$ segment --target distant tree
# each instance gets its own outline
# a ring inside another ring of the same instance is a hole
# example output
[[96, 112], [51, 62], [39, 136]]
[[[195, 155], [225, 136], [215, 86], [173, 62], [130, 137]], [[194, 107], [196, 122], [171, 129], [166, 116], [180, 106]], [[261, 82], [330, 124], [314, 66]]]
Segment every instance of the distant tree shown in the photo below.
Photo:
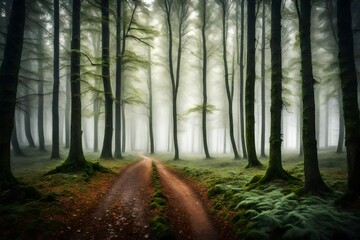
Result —
[[109, 50], [110, 46], [109, 41], [110, 34], [109, 23], [109, 0], [101, 0], [102, 30], [102, 74], [103, 82], [105, 97], [105, 130], [104, 137], [103, 146], [100, 158], [105, 159], [113, 159], [112, 150], [112, 146], [113, 124], [113, 99], [110, 78], [110, 63]]
[[18, 77], [20, 66], [23, 42], [25, 18], [25, 0], [14, 0], [13, 3], [12, 9], [7, 31], [3, 57], [0, 69], [0, 147], [0, 191], [12, 188], [14, 185], [18, 184], [18, 182], [12, 173], [10, 166], [10, 146], [11, 136], [14, 125], [14, 117], [16, 101], [16, 97], [18, 82]]
[[324, 182], [319, 171], [317, 149], [315, 118], [315, 111], [314, 88], [315, 81], [313, 76], [312, 63], [311, 47], [310, 32], [311, 0], [300, 0], [296, 0], [295, 3], [299, 21], [300, 42], [301, 56], [302, 93], [303, 111], [303, 132], [302, 136], [303, 142], [304, 164], [304, 170], [305, 182], [304, 191], [313, 194], [319, 194], [326, 193], [331, 191], [329, 187]]
[[53, 43], [54, 51], [53, 60], [54, 64], [53, 68], [53, 91], [52, 114], [52, 120], [53, 124], [52, 129], [53, 130], [52, 137], [52, 148], [51, 159], [60, 159], [59, 144], [59, 86], [60, 82], [59, 81], [60, 77], [59, 62], [59, 48], [60, 50], [59, 41], [59, 37], [60, 27], [59, 23], [60, 21], [59, 0], [54, 0], [54, 36]]
[[29, 98], [29, 87], [27, 86], [25, 86], [25, 98], [26, 102], [24, 103], [25, 107], [24, 114], [25, 134], [27, 141], [28, 139], [29, 147], [34, 148], [35, 148], [35, 143], [32, 136], [31, 129], [31, 106], [32, 100], [30, 96]]
[[153, 92], [152, 73], [152, 60], [151, 47], [149, 46], [147, 47], [148, 55], [148, 59], [149, 63], [147, 68], [148, 84], [149, 97], [148, 101], [149, 107], [148, 105], [149, 113], [148, 119], [149, 131], [150, 151], [151, 154], [154, 154], [155, 150], [154, 134], [153, 123]]
[[358, 86], [354, 55], [354, 48], [352, 28], [351, 0], [338, 0], [337, 3], [338, 35], [339, 43], [339, 54], [338, 54], [340, 70], [340, 75], [343, 99], [343, 110], [345, 123], [346, 139], [346, 145], [348, 169], [348, 177], [347, 190], [344, 197], [347, 199], [358, 199], [360, 195], [360, 119], [358, 101], [357, 90]]
[[271, 66], [272, 70], [271, 79], [271, 123], [270, 148], [269, 165], [265, 174], [261, 181], [269, 181], [275, 179], [287, 179], [290, 177], [287, 172], [283, 169], [282, 164], [281, 150], [282, 140], [281, 126], [283, 101], [282, 98], [282, 61], [281, 38], [281, 0], [273, 0], [271, 4], [271, 40], [270, 44], [271, 50]]
[[11, 137], [11, 141], [13, 149], [13, 152], [15, 156], [23, 156], [25, 155], [21, 148], [19, 143], [18, 141], [17, 132], [16, 121], [14, 121], [14, 125]]
[[[165, 19], [167, 28], [168, 44], [168, 59], [170, 78], [172, 90], [172, 107], [173, 129], [173, 137], [175, 154], [174, 156], [174, 160], [179, 160], [179, 153], [177, 131], [177, 101], [178, 91], [180, 83], [180, 71], [182, 55], [183, 47], [183, 41], [185, 36], [187, 32], [189, 15], [189, 2], [186, 0], [160, 0], [159, 3], [160, 6], [165, 15]], [[174, 14], [177, 18], [178, 24], [178, 40], [177, 53], [176, 70], [174, 70], [173, 55], [173, 43], [174, 45], [173, 36], [173, 28], [172, 17]]]
[[256, 10], [255, 5], [255, 1], [247, 1], [247, 32], [248, 30], [247, 39], [247, 73], [245, 93], [245, 104], [246, 126], [246, 142], [248, 157], [248, 163], [247, 167], [256, 167], [261, 166], [256, 154], [255, 139], [255, 125], [254, 106], [255, 76], [256, 78], [255, 67], [255, 45], [256, 41], [255, 26], [256, 18], [255, 14]]

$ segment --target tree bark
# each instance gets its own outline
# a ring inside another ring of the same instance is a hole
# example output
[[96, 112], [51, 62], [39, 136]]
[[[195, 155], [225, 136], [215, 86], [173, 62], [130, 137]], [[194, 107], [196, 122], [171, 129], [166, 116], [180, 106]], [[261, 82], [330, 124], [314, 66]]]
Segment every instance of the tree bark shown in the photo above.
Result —
[[202, 50], [202, 75], [203, 93], [202, 114], [202, 127], [203, 145], [206, 159], [207, 159], [211, 158], [208, 147], [207, 134], [207, 57], [208, 59], [207, 52], [207, 44], [206, 33], [208, 17], [207, 16], [207, 4], [206, 0], [201, 0], [200, 5], [201, 3], [200, 9], [201, 9], [200, 13], [201, 25]]
[[43, 58], [44, 50], [44, 43], [42, 39], [43, 31], [39, 27], [38, 33], [40, 38], [39, 49], [38, 70], [39, 78], [40, 78], [38, 82], [38, 128], [39, 146], [39, 150], [42, 151], [46, 151], [45, 147], [44, 128], [44, 76]]
[[285, 171], [282, 166], [281, 146], [282, 144], [281, 123], [282, 117], [282, 108], [283, 104], [282, 97], [282, 60], [281, 37], [281, 0], [273, 0], [271, 7], [271, 60], [272, 71], [271, 78], [271, 125], [270, 148], [269, 165], [262, 181], [269, 181], [275, 179], [288, 179], [289, 175]]
[[299, 9], [298, 0], [296, 0], [296, 4], [299, 20], [300, 43], [301, 53], [301, 63], [302, 85], [303, 118], [303, 141], [304, 163], [304, 170], [305, 182], [304, 191], [313, 194], [322, 194], [331, 191], [327, 185], [324, 182], [320, 174], [318, 163], [316, 133], [315, 120], [315, 111], [314, 88], [315, 81], [313, 76], [310, 33], [311, 5], [310, 0], [300, 0], [301, 4]]
[[52, 129], [53, 133], [52, 134], [52, 148], [51, 159], [60, 159], [59, 144], [59, 83], [60, 85], [59, 78], [59, 0], [54, 0], [54, 37], [53, 42], [54, 52], [54, 56], [53, 85], [53, 91], [52, 114], [52, 120], [53, 124]]
[[[122, 97], [122, 68], [123, 52], [121, 47], [121, 34], [122, 0], [117, 0], [116, 17], [116, 86], [115, 93], [116, 97], [115, 108], [115, 148], [114, 157], [117, 159], [122, 159], [121, 142], [121, 111], [122, 103], [121, 105]], [[122, 44], [125, 45], [125, 38], [122, 39], [123, 43]]]
[[148, 58], [150, 65], [149, 63], [148, 70], [148, 79], [149, 97], [149, 123], [148, 121], [149, 127], [149, 131], [150, 149], [150, 153], [153, 154], [154, 154], [155, 150], [154, 144], [154, 140], [153, 121], [153, 101], [152, 74], [152, 70], [151, 63], [152, 59], [151, 52], [151, 48], [152, 47], [148, 46]]
[[234, 159], [240, 159], [237, 148], [234, 136], [233, 112], [233, 96], [231, 93], [230, 85], [229, 80], [229, 73], [227, 59], [227, 33], [228, 29], [227, 25], [228, 17], [230, 9], [229, 8], [229, 4], [230, 4], [228, 0], [220, 0], [219, 3], [221, 7], [222, 15], [221, 14], [222, 22], [222, 39], [223, 55], [224, 73], [224, 77], [226, 93], [228, 104], [229, 127], [230, 139], [234, 155]]
[[357, 90], [358, 85], [356, 71], [354, 56], [354, 49], [352, 28], [351, 7], [351, 0], [338, 0], [337, 3], [338, 34], [339, 44], [339, 52], [338, 56], [339, 60], [341, 84], [343, 99], [343, 107], [345, 126], [345, 134], [346, 138], [345, 142], [347, 154], [348, 172], [347, 191], [345, 196], [357, 199], [360, 195], [360, 144], [359, 146], [360, 138], [360, 123]]
[[244, 109], [244, 31], [245, 33], [244, 28], [245, 12], [244, 14], [245, 6], [245, 0], [241, 0], [241, 18], [240, 29], [241, 27], [240, 34], [240, 62], [239, 60], [240, 68], [240, 97], [239, 95], [240, 101], [239, 103], [240, 107], [240, 127], [241, 143], [243, 154], [243, 158], [246, 159], [247, 157], [247, 153], [245, 136]]
[[68, 77], [69, 73], [67, 70], [67, 75], [65, 79], [66, 83], [65, 82], [66, 87], [65, 112], [65, 148], [69, 148], [70, 146], [70, 120], [71, 102], [71, 85], [69, 75]]
[[109, 39], [110, 34], [109, 25], [109, 0], [101, 0], [102, 25], [102, 74], [104, 90], [105, 98], [105, 130], [104, 137], [103, 146], [100, 158], [105, 159], [113, 159], [112, 150], [113, 121], [113, 101], [111, 85], [110, 78], [110, 69], [109, 46], [110, 48]]
[[72, 29], [71, 52], [71, 134], [69, 155], [63, 164], [63, 168], [70, 171], [78, 169], [82, 169], [86, 167], [86, 161], [84, 155], [83, 156], [82, 140], [81, 111], [82, 113], [81, 100], [81, 95], [80, 72], [80, 39], [81, 39], [80, 35], [81, 31], [80, 24], [81, 0], [73, 0], [72, 4], [73, 8], [72, 17]]
[[247, 5], [248, 13], [248, 23], [247, 49], [247, 73], [245, 95], [246, 135], [246, 142], [248, 157], [248, 163], [247, 167], [254, 167], [261, 166], [256, 154], [255, 141], [255, 127], [254, 106], [255, 76], [256, 78], [255, 67], [255, 42], [256, 44], [255, 27], [256, 18], [255, 15], [255, 1], [248, 1]]
[[[262, 31], [261, 58], [261, 157], [266, 157], [265, 150], [265, 131], [266, 124], [265, 98], [265, 43], [266, 45], [265, 38], [265, 33], [266, 29], [265, 24], [265, 1], [263, 1], [262, 4]], [[273, 1], [272, 4], [277, 6], [278, 3]], [[280, 24], [280, 31], [277, 32], [281, 35], [281, 22]], [[274, 51], [278, 51], [278, 49], [274, 49]], [[277, 60], [273, 59], [278, 62], [278, 58]], [[278, 12], [276, 9], [276, 13]], [[281, 20], [281, 15], [280, 18]], [[280, 48], [281, 50], [281, 45]], [[280, 55], [281, 57], [281, 52]], [[280, 69], [275, 69], [278, 70]]]
[[0, 147], [0, 191], [5, 190], [10, 188], [18, 183], [11, 170], [10, 165], [10, 146], [11, 136], [14, 125], [14, 118], [18, 80], [18, 76], [20, 68], [21, 57], [23, 41], [25, 18], [25, 0], [14, 0], [8, 27], [2, 63], [0, 69]]
[[339, 134], [337, 148], [336, 153], [341, 153], [343, 152], [344, 138], [345, 133], [344, 118], [344, 114], [342, 100], [342, 96], [341, 89], [339, 88], [338, 92], [338, 96], [339, 114]]
[[25, 132], [25, 134], [29, 144], [29, 147], [34, 148], [35, 148], [35, 143], [32, 136], [31, 129], [31, 100], [28, 96], [29, 94], [29, 90], [27, 86], [25, 86], [25, 91], [26, 99], [24, 116]]

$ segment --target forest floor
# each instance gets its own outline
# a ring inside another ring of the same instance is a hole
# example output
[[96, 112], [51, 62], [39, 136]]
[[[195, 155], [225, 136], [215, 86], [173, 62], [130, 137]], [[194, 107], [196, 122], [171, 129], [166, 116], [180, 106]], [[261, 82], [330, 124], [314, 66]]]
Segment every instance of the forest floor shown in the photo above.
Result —
[[[158, 239], [153, 232], [152, 222], [159, 213], [152, 201], [160, 194], [154, 188], [154, 167], [160, 182], [160, 193], [165, 199], [164, 215], [168, 225], [174, 232], [177, 239], [340, 239], [360, 239], [360, 219], [359, 204], [348, 209], [339, 209], [333, 203], [344, 191], [346, 184], [346, 165], [345, 154], [334, 154], [333, 150], [319, 151], [319, 157], [321, 172], [326, 183], [334, 190], [333, 194], [324, 197], [298, 196], [295, 193], [302, 183], [276, 181], [250, 190], [247, 185], [251, 180], [264, 174], [265, 169], [245, 169], [246, 160], [235, 161], [228, 155], [218, 155], [207, 161], [202, 156], [183, 155], [181, 161], [172, 161], [171, 154], [159, 154], [149, 157], [137, 154], [126, 154], [124, 160], [97, 160], [97, 154], [87, 153], [86, 158], [93, 162], [99, 161], [102, 165], [112, 170], [113, 174], [97, 172], [88, 182], [82, 173], [43, 175], [63, 162], [58, 160], [49, 160], [49, 152], [39, 152], [35, 149], [25, 149], [28, 157], [14, 157], [12, 161], [13, 171], [19, 180], [37, 189], [45, 196], [42, 200], [0, 205], [0, 239]], [[285, 154], [283, 162], [285, 169], [294, 176], [303, 180], [302, 159], [295, 154]], [[265, 166], [268, 160], [265, 158], [260, 160]]]

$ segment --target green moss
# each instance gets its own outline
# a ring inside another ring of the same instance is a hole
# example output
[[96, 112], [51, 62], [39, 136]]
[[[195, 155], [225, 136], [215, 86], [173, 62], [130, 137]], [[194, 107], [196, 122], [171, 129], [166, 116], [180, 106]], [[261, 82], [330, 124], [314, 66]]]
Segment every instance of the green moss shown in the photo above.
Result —
[[150, 222], [150, 227], [153, 234], [154, 239], [161, 240], [171, 240], [176, 239], [175, 233], [169, 226], [166, 219], [162, 216], [160, 215], [156, 215]]

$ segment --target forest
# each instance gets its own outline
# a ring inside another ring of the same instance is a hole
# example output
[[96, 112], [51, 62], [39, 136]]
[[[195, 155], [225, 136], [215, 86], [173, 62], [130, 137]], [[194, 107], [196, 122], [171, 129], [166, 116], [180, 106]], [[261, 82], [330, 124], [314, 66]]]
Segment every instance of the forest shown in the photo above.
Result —
[[0, 0], [0, 239], [192, 239], [196, 240], [269, 239], [360, 239], [360, 86], [360, 0], [63, 0]]

